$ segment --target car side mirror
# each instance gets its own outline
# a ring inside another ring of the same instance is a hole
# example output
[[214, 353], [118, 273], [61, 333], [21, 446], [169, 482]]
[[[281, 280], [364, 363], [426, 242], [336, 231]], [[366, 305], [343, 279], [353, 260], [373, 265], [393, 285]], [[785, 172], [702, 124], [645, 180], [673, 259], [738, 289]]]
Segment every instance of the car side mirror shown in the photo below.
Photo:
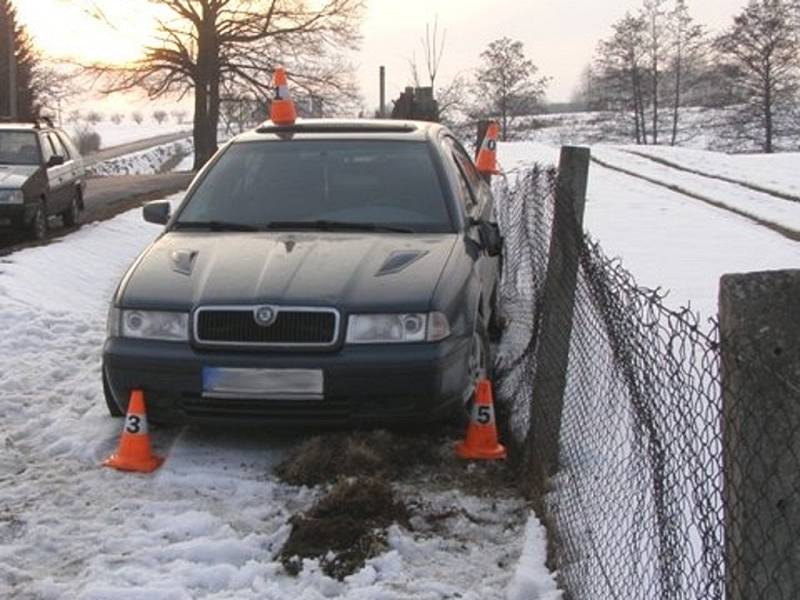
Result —
[[146, 222], [158, 224], [166, 224], [170, 218], [171, 210], [171, 205], [169, 201], [161, 200], [146, 203], [143, 207], [143, 217]]
[[56, 155], [52, 155], [49, 159], [47, 163], [47, 168], [64, 165], [65, 161], [64, 156]]
[[470, 219], [470, 225], [477, 228], [481, 245], [489, 257], [494, 257], [498, 256], [502, 253], [503, 245], [503, 239], [497, 224], [487, 221]]

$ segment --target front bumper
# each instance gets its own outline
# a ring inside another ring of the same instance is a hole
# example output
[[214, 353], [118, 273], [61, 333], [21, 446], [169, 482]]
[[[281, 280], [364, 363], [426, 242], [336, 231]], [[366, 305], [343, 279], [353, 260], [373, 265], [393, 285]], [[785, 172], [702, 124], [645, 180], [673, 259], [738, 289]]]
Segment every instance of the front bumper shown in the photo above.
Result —
[[[116, 338], [106, 340], [103, 356], [103, 370], [114, 399], [122, 410], [126, 410], [130, 389], [144, 389], [148, 412], [152, 419], [163, 423], [206, 424], [365, 425], [428, 422], [454, 414], [462, 405], [469, 391], [468, 360], [471, 338], [451, 338], [435, 344], [348, 345], [333, 353], [304, 353], [200, 351], [188, 344]], [[322, 369], [324, 374], [324, 398], [320, 400], [269, 400], [246, 398], [211, 398], [203, 395], [203, 367], [267, 368], [276, 369]]]

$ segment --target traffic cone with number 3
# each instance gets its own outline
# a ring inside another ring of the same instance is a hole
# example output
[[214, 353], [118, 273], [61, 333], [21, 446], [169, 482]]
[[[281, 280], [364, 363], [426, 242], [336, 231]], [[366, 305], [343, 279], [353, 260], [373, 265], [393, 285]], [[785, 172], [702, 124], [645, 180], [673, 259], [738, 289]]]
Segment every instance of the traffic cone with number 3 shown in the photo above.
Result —
[[491, 382], [487, 379], [480, 379], [477, 385], [471, 416], [465, 440], [456, 446], [456, 452], [459, 457], [466, 459], [493, 460], [504, 459], [507, 455], [505, 447], [498, 443], [498, 439], [494, 413], [493, 398]]
[[143, 390], [132, 390], [124, 427], [117, 451], [104, 461], [103, 465], [120, 470], [147, 473], [153, 472], [163, 463], [163, 459], [152, 454], [149, 436]]

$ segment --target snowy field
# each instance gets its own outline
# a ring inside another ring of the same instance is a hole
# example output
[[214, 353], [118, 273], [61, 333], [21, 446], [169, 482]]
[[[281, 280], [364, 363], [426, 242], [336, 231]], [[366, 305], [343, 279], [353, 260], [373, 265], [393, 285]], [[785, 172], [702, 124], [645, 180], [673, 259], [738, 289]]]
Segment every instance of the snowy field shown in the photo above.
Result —
[[[593, 163], [590, 170], [585, 219], [585, 226], [592, 236], [600, 242], [606, 254], [621, 258], [625, 267], [632, 272], [640, 285], [671, 291], [666, 302], [674, 308], [689, 305], [704, 318], [716, 315], [719, 278], [726, 273], [791, 268], [800, 266], [800, 244], [750, 220], [657, 185], [601, 167]], [[535, 162], [554, 164], [558, 162], [559, 147], [533, 142], [499, 143], [499, 161], [504, 170], [513, 177], [513, 172]], [[777, 198], [759, 199], [768, 203], [775, 219], [790, 227], [795, 223], [797, 206], [793, 202]], [[749, 180], [763, 174], [764, 160], [759, 156], [739, 156], [739, 177]], [[785, 169], [774, 180], [787, 190], [800, 183], [800, 171]], [[690, 187], [695, 184], [693, 174], [676, 172], [669, 175], [671, 181]], [[720, 202], [731, 201], [731, 197], [711, 184], [702, 191]], [[623, 165], [634, 171], [642, 167], [635, 160]], [[614, 151], [605, 147], [592, 148], [602, 155]], [[744, 189], [737, 190], [737, 201], [746, 201]], [[753, 203], [751, 210], [767, 210]], [[723, 164], [731, 157], [719, 155]]]
[[411, 519], [426, 520], [426, 510], [437, 516], [435, 528], [409, 530], [395, 525], [388, 530], [388, 549], [341, 582], [323, 575], [316, 560], [306, 560], [300, 576], [289, 576], [275, 557], [290, 533], [289, 515], [307, 509], [322, 492], [317, 488], [297, 487], [278, 481], [272, 470], [302, 439], [241, 432], [188, 429], [154, 429], [154, 447], [168, 458], [161, 470], [150, 476], [123, 474], [98, 466], [116, 445], [122, 422], [107, 416], [100, 383], [100, 352], [104, 337], [107, 303], [124, 268], [160, 232], [158, 227], [143, 222], [137, 209], [102, 223], [89, 225], [54, 244], [19, 251], [0, 260], [0, 430], [4, 445], [0, 466], [0, 597], [28, 599], [113, 599], [256, 598], [272, 600], [338, 598], [372, 600], [496, 599], [527, 600], [559, 598], [551, 576], [544, 567], [544, 532], [525, 503], [514, 495], [478, 495], [437, 483], [435, 472], [395, 491], [413, 507]]
[[[177, 132], [185, 131], [190, 132], [192, 128], [192, 123], [178, 123], [171, 119], [161, 124], [150, 118], [145, 118], [141, 124], [136, 124], [127, 114], [125, 120], [118, 124], [106, 120], [90, 127], [101, 136], [101, 148], [103, 149]], [[76, 125], [67, 123], [64, 128], [74, 136], [76, 129]], [[87, 126], [86, 122], [80, 122], [80, 128]]]

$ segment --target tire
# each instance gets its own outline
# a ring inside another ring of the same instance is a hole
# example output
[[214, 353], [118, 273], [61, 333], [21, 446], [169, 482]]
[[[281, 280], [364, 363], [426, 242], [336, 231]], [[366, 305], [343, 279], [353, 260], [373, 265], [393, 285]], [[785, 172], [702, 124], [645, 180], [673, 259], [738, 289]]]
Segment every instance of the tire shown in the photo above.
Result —
[[[473, 391], [479, 378], [492, 378], [492, 362], [491, 347], [486, 326], [483, 321], [483, 316], [477, 314], [470, 355], [468, 361], [468, 385]], [[473, 399], [473, 394], [469, 394], [465, 399], [463, 407], [454, 418], [453, 423], [458, 426], [466, 425], [469, 421], [469, 415], [471, 411]]]
[[61, 213], [62, 222], [65, 227], [74, 227], [78, 222], [80, 214], [80, 209], [78, 193], [77, 190], [75, 196], [71, 201], [69, 206], [65, 211]]
[[124, 414], [115, 401], [106, 377], [105, 372], [103, 372], [102, 378], [104, 397], [110, 416], [117, 418], [125, 416]]
[[34, 216], [28, 226], [30, 236], [35, 240], [40, 241], [46, 239], [48, 227], [46, 209], [44, 202], [40, 201], [37, 206]]

